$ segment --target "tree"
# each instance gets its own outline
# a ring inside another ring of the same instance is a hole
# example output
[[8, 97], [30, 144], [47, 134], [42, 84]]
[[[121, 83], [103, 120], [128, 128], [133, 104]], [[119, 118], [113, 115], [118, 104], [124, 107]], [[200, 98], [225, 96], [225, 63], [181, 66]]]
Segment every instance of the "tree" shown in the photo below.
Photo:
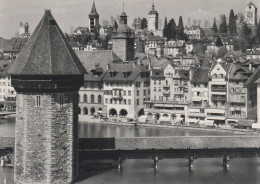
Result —
[[164, 38], [168, 36], [166, 36], [167, 34], [167, 18], [165, 16], [164, 27], [163, 32], [163, 36]]
[[193, 19], [193, 25], [197, 25], [197, 21], [198, 23], [197, 19]]
[[193, 50], [194, 53], [199, 55], [203, 55], [204, 54], [207, 47], [205, 44], [202, 44], [200, 43], [196, 45]]
[[167, 37], [168, 40], [172, 39], [175, 40], [176, 38], [176, 24], [174, 20], [175, 19], [171, 19], [168, 24], [167, 26], [168, 34], [168, 39]]
[[199, 28], [201, 25], [201, 21], [202, 20], [198, 19], [198, 24]]
[[179, 19], [177, 32], [177, 36], [176, 34], [178, 40], [185, 40], [185, 36], [183, 23], [182, 16], [180, 16]]
[[227, 48], [223, 47], [221, 47], [217, 52], [217, 58], [223, 58], [226, 53], [228, 52]]
[[190, 27], [191, 22], [191, 18], [189, 16], [188, 18], [188, 26]]
[[146, 29], [148, 27], [148, 23], [146, 18], [143, 18], [141, 22], [141, 29]]
[[245, 40], [248, 44], [250, 46], [252, 44], [251, 35], [251, 29], [247, 26], [248, 25], [244, 22], [242, 26], [242, 28], [240, 33], [240, 37]]
[[215, 43], [217, 47], [221, 47], [223, 44], [220, 38], [221, 37], [217, 37], [216, 42], [217, 43]]
[[214, 33], [217, 33], [218, 31], [217, 24], [216, 23], [216, 19], [214, 17], [213, 27], [214, 28], [212, 28]]
[[236, 17], [235, 17], [233, 9], [230, 10], [229, 20], [228, 27], [228, 31], [230, 35], [236, 35], [237, 33], [236, 21]]
[[220, 17], [221, 21], [219, 28], [219, 33], [226, 33], [227, 34], [228, 33], [228, 29], [227, 25], [226, 16], [225, 15], [221, 15]]
[[132, 25], [135, 30], [137, 29], [141, 29], [141, 26], [142, 20], [139, 16], [138, 18], [135, 18], [133, 22], [133, 25]]

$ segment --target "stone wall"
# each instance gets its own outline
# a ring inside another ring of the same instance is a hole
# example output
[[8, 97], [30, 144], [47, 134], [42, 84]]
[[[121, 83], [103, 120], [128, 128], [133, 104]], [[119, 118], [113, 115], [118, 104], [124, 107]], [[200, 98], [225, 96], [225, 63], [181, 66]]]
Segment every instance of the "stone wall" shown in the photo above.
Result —
[[126, 60], [127, 58], [126, 52], [127, 46], [126, 39], [113, 39], [113, 47], [112, 49], [115, 54], [122, 60]]
[[[24, 94], [18, 93], [17, 96], [16, 139], [15, 164], [15, 181], [18, 183], [50, 183], [54, 184], [59, 183], [71, 183], [76, 177], [78, 172], [77, 169], [78, 162], [77, 157], [77, 127], [78, 117], [77, 113], [78, 105], [78, 97], [77, 92], [66, 93], [51, 93], [45, 94], [41, 93], [37, 94]], [[40, 105], [38, 108], [36, 102], [37, 96], [40, 96]], [[64, 99], [62, 104], [61, 95]]]

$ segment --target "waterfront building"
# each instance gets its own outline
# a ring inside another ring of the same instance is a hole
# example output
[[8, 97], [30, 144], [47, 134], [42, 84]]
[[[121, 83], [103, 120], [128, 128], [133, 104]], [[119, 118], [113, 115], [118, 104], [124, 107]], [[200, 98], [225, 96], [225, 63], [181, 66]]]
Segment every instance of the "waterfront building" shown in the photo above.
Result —
[[79, 91], [79, 120], [86, 120], [94, 115], [99, 114], [107, 114], [106, 106], [104, 104], [104, 96], [103, 83], [103, 79], [109, 67], [115, 62], [120, 60], [112, 51], [106, 50], [101, 50], [99, 51], [75, 51], [75, 52], [83, 65], [86, 69], [88, 73], [84, 75], [84, 86], [81, 87]]
[[199, 26], [193, 25], [191, 27], [185, 26], [184, 32], [188, 37], [190, 40], [195, 39], [195, 40], [199, 40], [204, 36], [204, 32], [203, 31]]
[[86, 71], [67, 41], [57, 23], [51, 14], [50, 10], [46, 10], [42, 19], [16, 60], [10, 71], [12, 80], [12, 84], [17, 93], [16, 104], [15, 142], [14, 179], [15, 183], [73, 183], [78, 176], [78, 90], [83, 84], [84, 80], [83, 75]]
[[238, 120], [246, 119], [247, 117], [247, 105], [248, 107], [247, 100], [247, 89], [244, 85], [245, 83], [253, 72], [252, 70], [249, 70], [249, 68], [244, 66], [240, 63], [234, 63], [231, 68], [228, 79], [228, 92], [229, 90], [227, 109], [226, 113], [227, 119], [227, 123], [230, 124], [236, 124], [240, 121]]
[[209, 68], [197, 68], [191, 81], [191, 102], [188, 108], [188, 122], [191, 124], [204, 124], [206, 116], [205, 112], [205, 108], [209, 106], [209, 90], [208, 86], [209, 80]]
[[118, 27], [113, 29], [112, 46], [112, 51], [123, 61], [132, 61], [135, 59], [134, 44], [134, 36], [132, 33], [131, 29], [128, 27], [127, 22], [127, 16], [124, 10], [120, 16], [120, 21]]
[[194, 73], [194, 67], [189, 65], [175, 64], [173, 61], [169, 61], [169, 64], [164, 68], [153, 68], [151, 78], [151, 100], [145, 102], [145, 113], [147, 118], [157, 121], [158, 123], [167, 121], [168, 122], [178, 122], [183, 121], [183, 122], [187, 120], [187, 113], [188, 105], [190, 102], [191, 90], [191, 86], [190, 81]]
[[159, 19], [159, 15], [157, 11], [156, 12], [154, 4], [153, 2], [152, 9], [148, 14], [148, 31], [154, 32], [152, 31], [158, 30], [159, 23], [158, 25]]
[[103, 79], [104, 101], [104, 105], [106, 106], [107, 112], [106, 114], [111, 117], [119, 117], [136, 118], [144, 114], [144, 101], [149, 100], [150, 96], [150, 73], [149, 69], [141, 64], [134, 62], [126, 62], [124, 63], [115, 63], [109, 67], [109, 68]]
[[96, 9], [95, 2], [93, 1], [92, 7], [91, 11], [89, 15], [89, 30], [92, 34], [93, 33], [96, 31], [94, 30], [98, 30], [99, 24], [99, 15]]
[[223, 63], [220, 61], [218, 61], [213, 64], [212, 64], [211, 68], [209, 72], [209, 85], [208, 83], [209, 91], [209, 107], [206, 107], [205, 111], [206, 115], [206, 120], [214, 121], [215, 124], [220, 125], [225, 125], [226, 121], [226, 113], [225, 115], [227, 108], [227, 96], [229, 95], [228, 90], [228, 74], [230, 73], [231, 65], [232, 64], [227, 63]]

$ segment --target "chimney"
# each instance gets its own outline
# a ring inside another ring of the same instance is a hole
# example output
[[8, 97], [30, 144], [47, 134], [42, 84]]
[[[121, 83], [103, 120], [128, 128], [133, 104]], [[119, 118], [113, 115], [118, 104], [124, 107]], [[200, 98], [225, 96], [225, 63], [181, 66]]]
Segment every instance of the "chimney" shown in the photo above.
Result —
[[252, 68], [252, 63], [250, 61], [249, 65], [249, 69], [251, 72]]

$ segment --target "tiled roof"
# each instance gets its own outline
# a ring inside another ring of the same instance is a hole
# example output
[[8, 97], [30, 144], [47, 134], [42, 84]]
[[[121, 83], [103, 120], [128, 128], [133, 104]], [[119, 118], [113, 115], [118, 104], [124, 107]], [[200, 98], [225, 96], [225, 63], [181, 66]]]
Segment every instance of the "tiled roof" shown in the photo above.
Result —
[[8, 72], [8, 71], [11, 67], [13, 64], [14, 63], [10, 60], [6, 61], [8, 60], [4, 61], [1, 61], [0, 64], [0, 76], [6, 76], [10, 75]]
[[209, 72], [209, 68], [198, 68], [195, 72], [193, 78], [192, 77], [191, 83], [199, 83], [197, 84], [204, 83], [208, 83], [209, 79], [209, 75], [208, 77]]
[[29, 38], [24, 38], [16, 37], [14, 38], [9, 39], [11, 40], [6, 40], [4, 44], [3, 52], [20, 52], [25, 45], [28, 39]]
[[152, 72], [152, 74], [151, 78], [154, 79], [164, 79], [165, 78], [164, 73], [164, 69], [154, 69], [153, 67]]
[[107, 71], [107, 65], [112, 65], [113, 61], [120, 61], [120, 59], [110, 50], [98, 50], [96, 51], [75, 51], [76, 54], [83, 65], [87, 71], [88, 72], [96, 68], [97, 65], [105, 71], [106, 69]]
[[249, 86], [255, 83], [259, 83], [260, 81], [259, 82], [260, 74], [260, 67], [258, 67], [249, 78], [245, 83], [245, 86]]
[[248, 6], [253, 5], [255, 7], [256, 7], [251, 1], [248, 5]]
[[246, 52], [246, 55], [260, 55], [260, 51], [258, 50], [252, 50], [254, 51], [250, 51]]
[[152, 10], [148, 12], [150, 13], [148, 14], [158, 14], [158, 13], [155, 9], [154, 3], [152, 6]]
[[82, 65], [77, 56], [72, 49], [63, 34], [49, 10], [46, 10], [44, 15], [42, 19], [29, 39], [19, 55], [16, 60], [10, 71], [11, 74], [16, 75], [76, 75], [86, 73], [85, 69]]
[[224, 56], [223, 58], [225, 58], [233, 56], [235, 58], [239, 57], [243, 54], [242, 53], [241, 51], [228, 51]]
[[[110, 67], [110, 68], [105, 75], [103, 80], [106, 81], [135, 81], [135, 79], [139, 76], [141, 72], [149, 72], [149, 70], [145, 68], [145, 67], [138, 64], [130, 63], [113, 63]], [[125, 71], [129, 72], [129, 75], [126, 77], [124, 77], [124, 72], [127, 72]], [[115, 74], [114, 75], [112, 78], [110, 75], [111, 72]]]

